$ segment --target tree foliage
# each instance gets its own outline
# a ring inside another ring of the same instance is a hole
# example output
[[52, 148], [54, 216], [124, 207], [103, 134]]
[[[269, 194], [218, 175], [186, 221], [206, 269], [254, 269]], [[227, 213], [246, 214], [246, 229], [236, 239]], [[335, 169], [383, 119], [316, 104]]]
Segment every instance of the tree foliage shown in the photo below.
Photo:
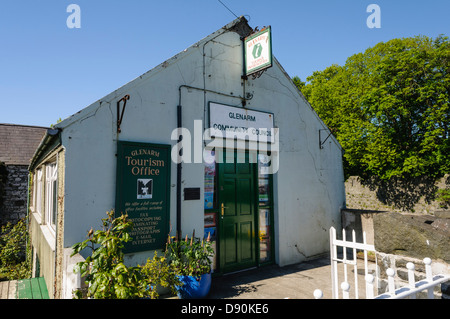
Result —
[[16, 224], [8, 223], [1, 227], [0, 236], [0, 281], [4, 279], [8, 280], [12, 280], [28, 278], [31, 276], [30, 257], [31, 259], [30, 250], [27, 244], [28, 234], [26, 224], [24, 219], [20, 219]]
[[385, 180], [393, 178], [413, 177], [426, 175], [434, 177], [438, 177], [450, 172], [449, 111], [450, 73], [450, 44], [447, 37], [439, 36], [434, 39], [424, 36], [419, 36], [411, 38], [394, 39], [385, 43], [381, 42], [363, 52], [349, 57], [343, 66], [333, 65], [308, 77], [306, 86], [297, 76], [293, 79], [312, 106], [337, 138], [345, 151], [344, 158], [346, 176], [353, 175], [364, 177], [376, 176]]

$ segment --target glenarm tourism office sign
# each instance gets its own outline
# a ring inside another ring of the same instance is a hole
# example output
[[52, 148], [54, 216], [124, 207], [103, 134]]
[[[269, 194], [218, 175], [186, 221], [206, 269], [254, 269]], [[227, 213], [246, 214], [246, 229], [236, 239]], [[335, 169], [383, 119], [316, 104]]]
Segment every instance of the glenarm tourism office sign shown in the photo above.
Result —
[[245, 39], [245, 54], [246, 76], [272, 66], [272, 55], [271, 32], [271, 28], [267, 27], [256, 33], [251, 35]]
[[159, 249], [163, 248], [169, 231], [170, 211], [169, 205], [170, 201], [170, 169], [171, 165], [170, 150], [170, 145], [118, 141], [117, 160], [116, 199], [116, 208], [115, 213], [117, 217], [126, 212], [134, 225], [130, 235], [133, 239], [125, 245], [125, 253]]

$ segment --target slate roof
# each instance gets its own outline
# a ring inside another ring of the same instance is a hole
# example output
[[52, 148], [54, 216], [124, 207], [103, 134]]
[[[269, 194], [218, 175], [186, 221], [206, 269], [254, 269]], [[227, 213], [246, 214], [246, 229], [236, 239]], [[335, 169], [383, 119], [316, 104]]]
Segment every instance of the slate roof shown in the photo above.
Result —
[[4, 124], [0, 123], [0, 162], [3, 162], [7, 165], [29, 165], [32, 158], [44, 135], [48, 128], [44, 127], [22, 125], [10, 124]]

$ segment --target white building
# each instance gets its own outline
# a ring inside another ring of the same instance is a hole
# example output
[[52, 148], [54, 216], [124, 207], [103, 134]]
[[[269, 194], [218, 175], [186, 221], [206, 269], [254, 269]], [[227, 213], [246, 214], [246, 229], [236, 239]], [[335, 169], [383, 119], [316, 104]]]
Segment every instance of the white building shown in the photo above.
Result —
[[[274, 262], [281, 266], [304, 261], [329, 252], [328, 228], [340, 225], [340, 210], [345, 204], [344, 182], [341, 147], [274, 57], [267, 63], [265, 71], [246, 76], [244, 46], [253, 31], [242, 16], [151, 70], [56, 125], [55, 129], [47, 132], [30, 165], [33, 178], [33, 195], [30, 202], [30, 230], [37, 276], [44, 276], [51, 296], [55, 298], [71, 298], [71, 291], [76, 285], [72, 268], [83, 256], [70, 257], [72, 245], [84, 240], [90, 227], [98, 230], [107, 210], [126, 211], [135, 223], [133, 242], [127, 249], [127, 260], [130, 264], [143, 263], [157, 249], [161, 249], [169, 231], [191, 234], [194, 229], [197, 237], [210, 233], [214, 235], [216, 251], [215, 272], [219, 274]], [[235, 145], [230, 139], [220, 140], [221, 129], [239, 127], [235, 132], [244, 130], [246, 141], [237, 136]], [[248, 52], [256, 59], [267, 54], [265, 44]], [[183, 147], [182, 164], [177, 163], [179, 145]], [[208, 155], [215, 154], [215, 162], [209, 163]], [[222, 153], [233, 162], [223, 161]], [[269, 140], [260, 138], [271, 133]], [[184, 138], [179, 142], [179, 132]]]

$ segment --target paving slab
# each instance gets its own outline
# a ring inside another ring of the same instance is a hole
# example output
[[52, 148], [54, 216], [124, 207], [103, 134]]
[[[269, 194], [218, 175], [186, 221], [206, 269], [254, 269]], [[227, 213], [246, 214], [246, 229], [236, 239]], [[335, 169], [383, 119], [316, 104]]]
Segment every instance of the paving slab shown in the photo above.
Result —
[[[331, 266], [329, 257], [326, 257], [300, 263], [283, 267], [273, 265], [244, 271], [213, 278], [210, 292], [208, 296], [209, 299], [314, 299], [314, 291], [319, 288], [323, 293], [323, 299], [332, 299]], [[365, 298], [364, 268], [360, 267], [358, 271], [359, 291], [359, 298]], [[344, 271], [342, 265], [338, 267], [340, 281], [344, 276]], [[348, 275], [353, 280], [354, 274], [353, 269], [347, 268]], [[352, 288], [350, 292], [350, 298], [354, 298], [354, 289]]]

